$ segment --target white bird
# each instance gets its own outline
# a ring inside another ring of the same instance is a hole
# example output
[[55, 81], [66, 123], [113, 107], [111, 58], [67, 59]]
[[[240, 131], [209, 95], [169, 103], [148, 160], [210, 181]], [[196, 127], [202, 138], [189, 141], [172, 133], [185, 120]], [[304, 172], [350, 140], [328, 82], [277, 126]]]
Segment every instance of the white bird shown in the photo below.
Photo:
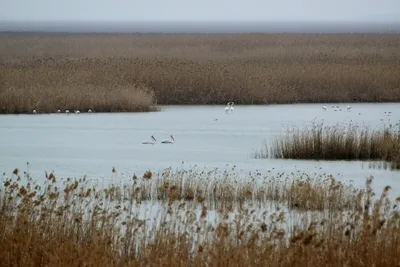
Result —
[[225, 111], [227, 114], [230, 110], [230, 104], [231, 106], [230, 102], [228, 102], [226, 108], [225, 106]]
[[170, 136], [170, 140], [164, 140], [160, 143], [169, 144], [173, 144], [175, 141], [173, 136], [171, 134]]
[[327, 107], [325, 105], [323, 106], [322, 107], [322, 108], [325, 112], [327, 109]]
[[58, 108], [57, 113], [60, 113], [62, 111], [59, 109]]
[[68, 110], [66, 110], [65, 113], [69, 114], [71, 112]]
[[76, 115], [77, 114], [80, 114], [80, 111], [79, 110], [75, 110]]
[[33, 110], [33, 114], [37, 114], [37, 111], [35, 110]]
[[233, 104], [234, 106], [234, 102], [231, 102], [230, 108], [230, 112], [233, 112], [234, 111]]
[[146, 140], [143, 142], [141, 143], [144, 144], [155, 144], [156, 140], [154, 136], [152, 134], [151, 139], [154, 141], [150, 141]]
[[92, 110], [90, 109], [89, 108], [88, 113], [92, 113]]
[[351, 106], [347, 106], [347, 111], [350, 111], [352, 107]]

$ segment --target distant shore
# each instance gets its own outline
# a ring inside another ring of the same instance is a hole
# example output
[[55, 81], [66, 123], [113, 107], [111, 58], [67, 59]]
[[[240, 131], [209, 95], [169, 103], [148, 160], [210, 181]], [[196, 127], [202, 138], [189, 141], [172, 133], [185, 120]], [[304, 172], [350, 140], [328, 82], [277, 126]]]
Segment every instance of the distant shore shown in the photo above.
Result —
[[385, 14], [384, 19], [368, 16], [365, 20], [351, 21], [317, 21], [313, 20], [307, 21], [302, 20], [282, 21], [239, 21], [235, 20], [227, 21], [186, 21], [182, 20], [171, 21], [167, 20], [163, 21], [58, 21], [10, 21], [0, 20], [0, 35], [4, 32], [15, 34], [50, 34], [54, 35], [65, 34], [107, 34], [111, 35], [122, 34], [156, 34], [160, 33], [175, 34], [201, 34], [205, 33], [218, 34], [249, 33], [260, 33], [264, 34], [279, 33], [337, 33], [341, 34], [346, 33], [400, 33], [400, 21], [397, 20], [398, 14]]
[[121, 34], [80, 34], [66, 35], [42, 34], [16, 35], [2, 33], [0, 37], [0, 113], [31, 113], [33, 109], [44, 113], [67, 109], [94, 110], [106, 112], [131, 111], [149, 111], [154, 105], [185, 104], [199, 105], [210, 104], [226, 104], [229, 100], [239, 104], [328, 103], [335, 102], [400, 102], [400, 34], [155, 34], [143, 35]]

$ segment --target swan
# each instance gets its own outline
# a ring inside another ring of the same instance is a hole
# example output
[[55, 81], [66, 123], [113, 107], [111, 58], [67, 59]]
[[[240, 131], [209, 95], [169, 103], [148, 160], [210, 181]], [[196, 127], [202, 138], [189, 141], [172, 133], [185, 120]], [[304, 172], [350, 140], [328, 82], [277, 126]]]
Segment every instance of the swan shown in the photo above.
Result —
[[231, 102], [230, 108], [230, 112], [233, 112], [234, 111], [233, 104], [234, 106], [234, 102]]
[[143, 142], [141, 143], [144, 144], [155, 144], [156, 140], [154, 136], [152, 134], [151, 139], [154, 141], [150, 141], [146, 140]]
[[71, 112], [68, 110], [66, 110], [65, 113], [69, 114]]
[[327, 109], [327, 107], [326, 106], [322, 106], [322, 108], [325, 112]]
[[88, 113], [92, 113], [92, 110], [90, 109], [89, 108]]
[[37, 114], [37, 111], [35, 110], [33, 110], [33, 114]]
[[76, 115], [77, 114], [80, 114], [80, 111], [79, 110], [75, 110]]
[[164, 140], [160, 143], [169, 144], [173, 144], [175, 141], [173, 136], [171, 134], [170, 136], [170, 140]]
[[227, 114], [230, 110], [230, 107], [231, 103], [229, 102], [228, 101], [226, 108], [225, 106], [225, 111]]
[[62, 111], [59, 109], [58, 108], [57, 113], [60, 113]]
[[350, 111], [352, 107], [351, 106], [347, 106], [347, 111]]

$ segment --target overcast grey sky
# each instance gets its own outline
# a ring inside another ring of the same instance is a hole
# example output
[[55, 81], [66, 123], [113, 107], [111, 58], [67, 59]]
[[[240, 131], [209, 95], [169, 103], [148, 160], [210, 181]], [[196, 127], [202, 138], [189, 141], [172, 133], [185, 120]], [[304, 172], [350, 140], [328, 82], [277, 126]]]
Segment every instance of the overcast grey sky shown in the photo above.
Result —
[[162, 0], [39, 0], [1, 0], [0, 20], [64, 20], [70, 21], [79, 20], [105, 20], [112, 21], [143, 20], [147, 21], [160, 20], [192, 20], [235, 21], [248, 20], [252, 21], [263, 20], [329, 20], [338, 21], [379, 20], [400, 21], [400, 0], [273, 0]]

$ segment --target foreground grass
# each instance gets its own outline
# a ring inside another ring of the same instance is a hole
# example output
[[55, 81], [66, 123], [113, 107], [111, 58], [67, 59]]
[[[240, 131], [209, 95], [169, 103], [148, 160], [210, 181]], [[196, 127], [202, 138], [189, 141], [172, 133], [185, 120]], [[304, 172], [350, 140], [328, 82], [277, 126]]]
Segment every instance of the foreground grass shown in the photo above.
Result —
[[[92, 187], [87, 183], [71, 180], [61, 186], [53, 174], [46, 175], [46, 182], [37, 185], [29, 175], [20, 177], [17, 169], [13, 176], [3, 181], [0, 193], [0, 265], [47, 266], [231, 266], [397, 266], [400, 261], [400, 213], [398, 206], [400, 199], [393, 200], [388, 197], [390, 187], [386, 187], [379, 198], [373, 197], [372, 178], [367, 179], [365, 190], [341, 191], [333, 188], [329, 191], [345, 197], [336, 199], [338, 205], [345, 203], [347, 198], [352, 198], [352, 206], [342, 205], [340, 209], [327, 207], [317, 212], [291, 210], [285, 212], [284, 205], [276, 206], [272, 211], [268, 205], [264, 209], [251, 199], [247, 200], [250, 206], [240, 205], [234, 210], [228, 207], [217, 209], [218, 220], [212, 222], [206, 199], [224, 202], [231, 189], [242, 190], [234, 185], [215, 181], [213, 185], [218, 188], [209, 190], [215, 195], [205, 194], [203, 198], [184, 199], [177, 197], [178, 188], [183, 182], [198, 186], [202, 183], [195, 178], [206, 178], [208, 174], [185, 172], [191, 179], [182, 179], [182, 172], [171, 172], [155, 175], [149, 172], [121, 187], [113, 185], [104, 189]], [[160, 193], [155, 193], [148, 198], [151, 204], [160, 206], [161, 220], [155, 223], [137, 215], [137, 210], [145, 204], [142, 199], [142, 184], [154, 183], [154, 188], [159, 187], [160, 181], [170, 183], [163, 188], [168, 192], [165, 198], [158, 199]], [[312, 183], [306, 184], [294, 177], [289, 187], [282, 187], [278, 192], [290, 187], [290, 193], [284, 199], [297, 195], [305, 199], [317, 192], [321, 192], [320, 185]], [[347, 188], [337, 182], [331, 178], [336, 187]], [[269, 182], [276, 186], [278, 180]], [[249, 180], [250, 187], [256, 182]], [[241, 202], [235, 198], [234, 203]]]
[[[1, 92], [0, 105], [2, 112], [23, 111], [30, 101], [26, 99], [33, 95], [40, 99], [47, 99], [55, 110], [64, 104], [60, 99], [68, 98], [73, 103], [80, 103], [80, 98], [100, 92], [100, 96], [76, 105], [80, 109], [97, 104], [104, 110], [121, 110], [113, 107], [128, 96], [137, 106], [137, 102], [149, 104], [155, 102], [159, 104], [225, 104], [229, 101], [241, 104], [320, 102], [359, 102], [400, 101], [400, 81], [397, 75], [400, 71], [400, 53], [398, 35], [347, 35], [311, 34], [307, 35], [291, 34], [239, 34], [235, 35], [156, 35], [134, 36], [122, 35], [20, 36], [0, 36], [0, 86], [4, 88]], [[156, 100], [140, 91], [134, 94], [136, 86], [149, 88]], [[38, 105], [39, 99], [30, 106]]]
[[[313, 124], [312, 127], [307, 127], [304, 129], [298, 129], [289, 130], [285, 136], [276, 139], [273, 143], [271, 149], [271, 153], [273, 158], [296, 159], [331, 160], [378, 160], [390, 162], [391, 169], [400, 169], [400, 130], [399, 126], [387, 126], [382, 130], [372, 130], [367, 127], [351, 124], [343, 126], [337, 125], [333, 126], [329, 126], [321, 124]], [[257, 153], [262, 156], [267, 153]]]

